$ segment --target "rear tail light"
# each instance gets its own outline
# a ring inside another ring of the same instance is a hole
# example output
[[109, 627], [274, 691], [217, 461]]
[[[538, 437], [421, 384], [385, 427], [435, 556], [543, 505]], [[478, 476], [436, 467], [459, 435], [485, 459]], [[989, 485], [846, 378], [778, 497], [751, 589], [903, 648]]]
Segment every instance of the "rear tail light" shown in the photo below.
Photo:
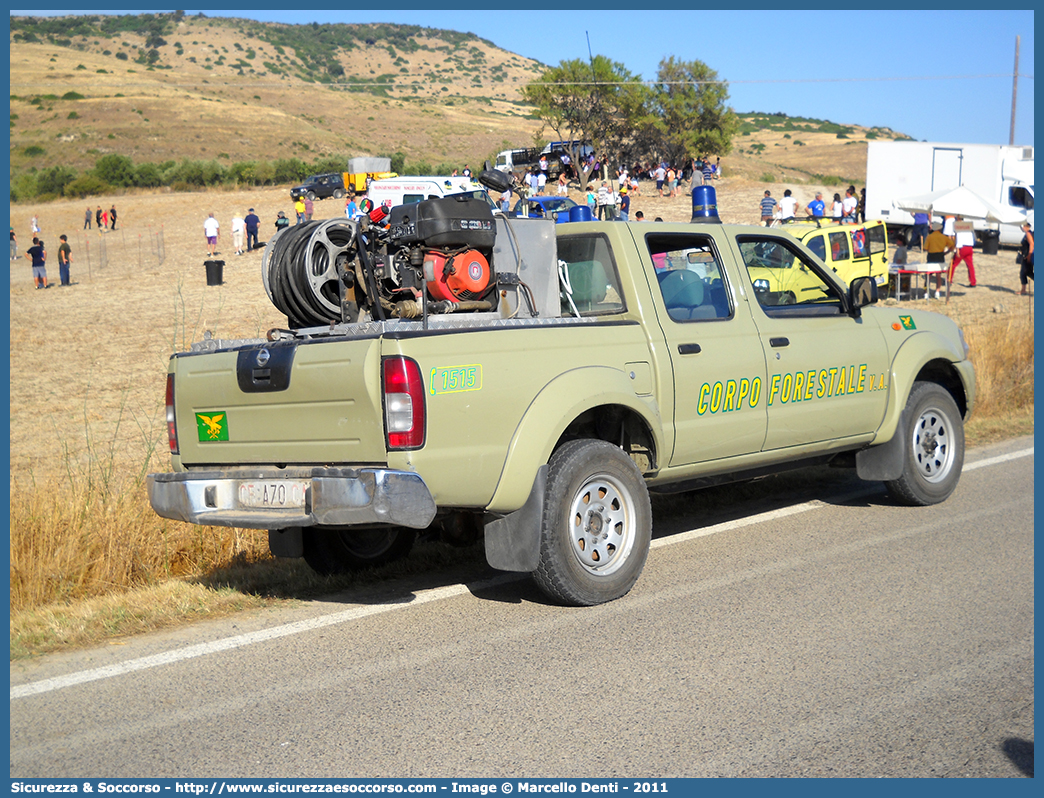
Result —
[[383, 395], [385, 419], [386, 442], [388, 450], [404, 450], [419, 449], [424, 445], [426, 432], [425, 391], [419, 366], [414, 360], [401, 356], [394, 356], [383, 359]]
[[179, 452], [175, 419], [174, 404], [174, 374], [167, 374], [165, 410], [169, 441], [170, 450], [172, 454], [178, 454]]

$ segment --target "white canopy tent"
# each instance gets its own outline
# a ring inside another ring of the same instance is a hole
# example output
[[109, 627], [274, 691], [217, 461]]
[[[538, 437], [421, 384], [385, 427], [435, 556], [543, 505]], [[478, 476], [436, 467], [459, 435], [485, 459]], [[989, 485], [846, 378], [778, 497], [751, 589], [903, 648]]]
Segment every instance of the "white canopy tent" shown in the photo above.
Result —
[[957, 187], [895, 200], [893, 207], [910, 213], [921, 212], [932, 214], [961, 216], [967, 219], [984, 220], [989, 223], [1004, 224], [1019, 224], [1026, 220], [1026, 215], [1013, 208], [1002, 206], [979, 195], [965, 186]]

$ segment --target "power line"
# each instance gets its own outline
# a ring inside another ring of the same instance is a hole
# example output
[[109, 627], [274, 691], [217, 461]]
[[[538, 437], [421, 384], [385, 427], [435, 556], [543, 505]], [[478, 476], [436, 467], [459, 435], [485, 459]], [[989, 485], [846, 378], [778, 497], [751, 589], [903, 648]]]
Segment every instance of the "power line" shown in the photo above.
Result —
[[[828, 83], [862, 83], [916, 81], [945, 81], [1011, 78], [1011, 73], [997, 74], [847, 78], [805, 78], [783, 79], [728, 80], [644, 81], [578, 81], [546, 82], [541, 85], [559, 87], [658, 85], [675, 86], [726, 85], [823, 84]], [[363, 91], [372, 88], [391, 88], [408, 89], [424, 87], [433, 88], [435, 84], [426, 79], [407, 77], [405, 81], [333, 81], [329, 82], [313, 81], [295, 81], [289, 76], [290, 81], [313, 85], [319, 88], [345, 88]], [[104, 85], [115, 87], [154, 86], [158, 83], [171, 88], [193, 88], [201, 91], [200, 82], [209, 78], [186, 82], [148, 81], [107, 81]], [[265, 88], [285, 85], [285, 81], [248, 82], [232, 81], [217, 83], [208, 81], [207, 87]], [[510, 83], [533, 82], [522, 78], [508, 78], [498, 81], [483, 78], [481, 86]], [[9, 83], [10, 87], [27, 87], [47, 85], [47, 81]], [[1033, 80], [1033, 74], [1021, 74], [1017, 77]]]

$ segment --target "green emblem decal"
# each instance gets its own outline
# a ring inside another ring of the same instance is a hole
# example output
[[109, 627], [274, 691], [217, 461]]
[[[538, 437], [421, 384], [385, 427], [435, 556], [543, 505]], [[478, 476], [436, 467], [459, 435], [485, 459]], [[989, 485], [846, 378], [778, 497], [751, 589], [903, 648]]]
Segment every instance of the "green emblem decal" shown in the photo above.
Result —
[[429, 381], [429, 393], [432, 395], [480, 390], [482, 386], [482, 368], [481, 364], [446, 368], [432, 368]]
[[902, 325], [904, 329], [908, 330], [912, 330], [916, 329], [916, 326], [912, 316], [900, 316], [899, 318]]
[[229, 431], [227, 413], [220, 411], [215, 411], [207, 414], [195, 413], [198, 430], [198, 437], [200, 442], [215, 441], [229, 441]]

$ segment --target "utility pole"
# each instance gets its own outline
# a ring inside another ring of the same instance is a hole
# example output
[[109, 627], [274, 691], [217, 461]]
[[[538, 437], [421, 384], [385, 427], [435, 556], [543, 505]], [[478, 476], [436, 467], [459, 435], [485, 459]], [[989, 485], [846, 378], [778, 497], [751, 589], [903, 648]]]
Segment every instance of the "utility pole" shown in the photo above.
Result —
[[1020, 36], [1016, 36], [1012, 100], [1009, 141], [1009, 145], [1015, 145], [1016, 108], [1019, 60]]

